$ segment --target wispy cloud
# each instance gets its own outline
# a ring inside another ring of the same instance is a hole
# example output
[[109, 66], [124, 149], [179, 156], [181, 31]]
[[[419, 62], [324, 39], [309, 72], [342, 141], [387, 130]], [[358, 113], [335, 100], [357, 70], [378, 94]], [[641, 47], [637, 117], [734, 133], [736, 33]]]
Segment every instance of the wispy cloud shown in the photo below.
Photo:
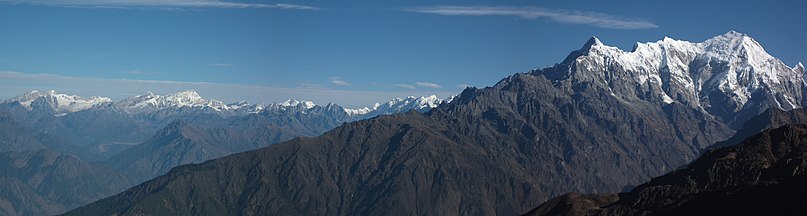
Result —
[[222, 63], [212, 63], [211, 66], [220, 67], [228, 67], [232, 66], [232, 64]]
[[407, 89], [415, 89], [417, 88], [413, 85], [405, 84], [396, 84], [393, 86]]
[[351, 84], [349, 82], [345, 81], [340, 77], [330, 77], [329, 79], [331, 83], [336, 85], [343, 86], [350, 86]]
[[331, 80], [331, 84], [332, 83], [336, 85], [343, 86], [350, 86], [351, 84], [345, 81], [339, 80]]
[[214, 0], [0, 0], [0, 3], [41, 5], [48, 6], [73, 7], [98, 8], [189, 8], [267, 8], [297, 10], [323, 10], [320, 8], [311, 6], [291, 4], [274, 4], [248, 3]]
[[469, 84], [460, 84], [456, 86], [457, 88], [464, 89], [472, 86]]
[[253, 102], [262, 102], [267, 103], [284, 101], [289, 98], [296, 98], [314, 101], [318, 103], [335, 103], [349, 107], [363, 107], [379, 102], [399, 97], [430, 95], [434, 94], [444, 97], [457, 94], [457, 91], [426, 91], [412, 90], [414, 86], [406, 91], [372, 91], [328, 89], [321, 86], [308, 86], [286, 87], [229, 83], [190, 82], [157, 80], [114, 79], [87, 77], [80, 77], [50, 74], [41, 74], [0, 71], [0, 102], [4, 98], [10, 98], [27, 91], [38, 89], [43, 90], [54, 89], [58, 91], [69, 92], [85, 96], [106, 96], [117, 100], [149, 91], [160, 93], [167, 93], [190, 89], [195, 89], [204, 97], [222, 100], [228, 102], [246, 100]]
[[127, 74], [140, 75], [144, 75], [148, 74], [147, 72], [139, 70], [130, 70], [128, 71], [124, 71], [123, 73]]
[[403, 11], [451, 16], [512, 16], [527, 19], [540, 19], [542, 18], [561, 23], [588, 25], [600, 28], [611, 29], [647, 29], [658, 28], [658, 25], [645, 20], [618, 16], [602, 13], [584, 11], [557, 9], [552, 9], [537, 7], [516, 7], [494, 6], [432, 6], [430, 7], [417, 7], [404, 9]]
[[438, 84], [434, 83], [426, 82], [416, 82], [416, 85], [422, 87], [437, 89], [438, 88], [442, 88], [442, 86]]

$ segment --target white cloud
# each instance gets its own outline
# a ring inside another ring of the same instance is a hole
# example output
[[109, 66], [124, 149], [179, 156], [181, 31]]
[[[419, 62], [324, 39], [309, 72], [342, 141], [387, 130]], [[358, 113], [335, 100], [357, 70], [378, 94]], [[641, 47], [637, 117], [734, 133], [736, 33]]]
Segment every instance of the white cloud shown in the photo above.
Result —
[[658, 28], [658, 25], [644, 20], [617, 16], [608, 14], [593, 12], [570, 10], [552, 9], [537, 7], [515, 7], [493, 6], [433, 6], [429, 7], [417, 7], [404, 9], [405, 11], [432, 14], [451, 16], [513, 16], [525, 19], [535, 19], [544, 18], [560, 23], [588, 25], [600, 28], [611, 29], [647, 29]]
[[273, 4], [251, 3], [245, 3], [225, 1], [215, 0], [0, 0], [0, 3], [23, 4], [68, 7], [99, 8], [189, 8], [270, 8], [281, 9], [304, 10], [322, 10], [321, 8], [303, 5], [287, 4]]
[[416, 82], [417, 87], [418, 86], [430, 88], [436, 89], [438, 88], [442, 88], [442, 86], [438, 84], [427, 82]]
[[145, 75], [149, 73], [139, 70], [130, 70], [128, 71], [127, 71], [122, 72], [126, 74], [141, 75]]
[[220, 67], [228, 67], [232, 66], [232, 64], [222, 63], [212, 63], [211, 66]]
[[351, 84], [345, 81], [341, 80], [331, 80], [331, 83], [336, 85], [343, 86], [350, 86]]
[[328, 78], [332, 84], [333, 84], [341, 86], [350, 86], [351, 84], [349, 82], [345, 81], [340, 77], [332, 77]]
[[457, 91], [416, 91], [414, 86], [408, 85], [410, 90], [404, 91], [372, 91], [327, 89], [317, 85], [309, 86], [287, 87], [228, 83], [191, 82], [156, 80], [114, 79], [87, 77], [80, 77], [50, 74], [40, 74], [0, 71], [0, 101], [5, 98], [11, 98], [19, 94], [35, 89], [44, 90], [54, 89], [60, 92], [69, 92], [83, 96], [105, 96], [118, 100], [149, 91], [162, 94], [190, 89], [195, 89], [204, 97], [222, 100], [228, 102], [246, 100], [254, 103], [259, 102], [268, 103], [285, 101], [289, 98], [296, 98], [310, 100], [320, 104], [335, 103], [348, 107], [360, 107], [369, 106], [377, 102], [382, 102], [393, 98], [411, 96], [437, 95], [443, 97], [457, 94]]
[[393, 86], [397, 87], [409, 89], [416, 89], [416, 87], [412, 85], [404, 84], [396, 84]]
[[284, 9], [289, 9], [308, 10], [322, 10], [322, 8], [315, 7], [302, 5], [288, 4], [275, 4], [274, 6], [275, 8]]
[[456, 86], [457, 88], [464, 89], [472, 86], [469, 84], [460, 84]]

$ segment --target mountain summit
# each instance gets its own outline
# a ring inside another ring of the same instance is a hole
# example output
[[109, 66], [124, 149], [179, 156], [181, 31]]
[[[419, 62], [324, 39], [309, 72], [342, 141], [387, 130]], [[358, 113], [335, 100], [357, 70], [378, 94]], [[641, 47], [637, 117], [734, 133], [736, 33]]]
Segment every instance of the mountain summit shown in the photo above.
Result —
[[111, 98], [93, 96], [88, 98], [83, 98], [79, 96], [58, 93], [54, 90], [42, 91], [34, 90], [5, 101], [5, 103], [10, 103], [17, 102], [28, 110], [37, 109], [43, 109], [55, 115], [63, 115], [69, 113], [88, 109], [106, 103], [112, 102]]
[[758, 42], [746, 34], [731, 31], [699, 43], [687, 42], [666, 37], [656, 42], [637, 43], [632, 51], [624, 51], [616, 47], [605, 45], [595, 37], [590, 38], [581, 50], [572, 52], [561, 65], [538, 71], [551, 76], [556, 82], [589, 83], [602, 87], [611, 94], [627, 101], [643, 100], [662, 104], [681, 103], [687, 106], [703, 110], [735, 129], [740, 127], [745, 120], [769, 108], [788, 110], [803, 107], [807, 102], [803, 96], [806, 87], [803, 66], [790, 67], [766, 52]]

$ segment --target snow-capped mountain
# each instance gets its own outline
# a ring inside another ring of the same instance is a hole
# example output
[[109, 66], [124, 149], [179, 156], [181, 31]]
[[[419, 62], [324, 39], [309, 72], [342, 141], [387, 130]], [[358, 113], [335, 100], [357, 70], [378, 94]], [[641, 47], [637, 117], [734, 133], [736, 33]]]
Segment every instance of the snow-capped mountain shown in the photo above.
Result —
[[217, 111], [229, 111], [246, 109], [247, 113], [254, 113], [264, 109], [261, 104], [251, 105], [244, 101], [236, 103], [228, 104], [218, 100], [210, 99], [206, 99], [202, 97], [194, 90], [187, 90], [179, 92], [163, 95], [157, 95], [151, 92], [141, 95], [130, 97], [115, 103], [116, 106], [129, 113], [136, 113], [151, 112], [161, 110], [168, 108], [180, 108], [184, 107], [195, 108], [208, 108]]
[[290, 99], [286, 101], [278, 104], [277, 105], [281, 107], [298, 107], [298, 106], [306, 109], [310, 109], [317, 105], [315, 103], [311, 101], [307, 101], [303, 100], [304, 101], [298, 101], [294, 99]]
[[[295, 112], [304, 114], [319, 107], [332, 114], [339, 113], [347, 117], [339, 117], [357, 120], [381, 115], [399, 113], [414, 110], [424, 112], [436, 107], [445, 101], [434, 95], [417, 97], [411, 96], [404, 98], [396, 98], [383, 103], [377, 103], [371, 108], [367, 107], [356, 109], [348, 109], [335, 104], [324, 106], [317, 105], [313, 101], [289, 99], [283, 102], [265, 105], [260, 103], [253, 104], [243, 101], [228, 104], [218, 100], [202, 98], [195, 90], [188, 90], [162, 95], [155, 94], [151, 92], [126, 98], [115, 103], [108, 97], [95, 97], [83, 98], [79, 96], [56, 93], [53, 89], [49, 91], [32, 91], [5, 101], [6, 103], [17, 102], [30, 111], [37, 107], [42, 107], [53, 110], [53, 115], [62, 116], [70, 113], [89, 109], [95, 107], [108, 107], [99, 105], [105, 104], [131, 115], [158, 113], [162, 116], [189, 115], [194, 112], [215, 113], [224, 116], [244, 115], [266, 111], [274, 111]], [[47, 106], [39, 106], [40, 102]]]
[[581, 50], [575, 51], [561, 64], [539, 73], [546, 73], [560, 82], [585, 83], [593, 83], [605, 89], [611, 94], [628, 101], [637, 99], [662, 103], [680, 103], [703, 110], [734, 127], [738, 127], [738, 123], [769, 108], [789, 110], [806, 106], [807, 100], [803, 95], [806, 86], [804, 66], [800, 63], [792, 68], [767, 53], [758, 42], [746, 34], [731, 31], [725, 34], [697, 43], [672, 39], [667, 37], [656, 42], [637, 43], [632, 51], [623, 51], [616, 47], [606, 45], [593, 36]]
[[358, 109], [345, 109], [346, 112], [351, 115], [363, 115], [370, 114], [373, 116], [400, 113], [410, 110], [415, 110], [421, 112], [427, 111], [438, 106], [446, 100], [441, 99], [434, 95], [429, 96], [423, 96], [417, 97], [413, 96], [409, 96], [405, 98], [396, 98], [384, 103], [376, 103], [372, 108], [366, 107]]
[[78, 96], [58, 93], [54, 90], [42, 91], [34, 90], [5, 101], [5, 103], [19, 102], [24, 107], [30, 111], [36, 107], [42, 106], [40, 109], [48, 109], [53, 112], [54, 115], [62, 115], [73, 112], [89, 109], [102, 104], [112, 102], [111, 98], [92, 96], [94, 97], [85, 98]]

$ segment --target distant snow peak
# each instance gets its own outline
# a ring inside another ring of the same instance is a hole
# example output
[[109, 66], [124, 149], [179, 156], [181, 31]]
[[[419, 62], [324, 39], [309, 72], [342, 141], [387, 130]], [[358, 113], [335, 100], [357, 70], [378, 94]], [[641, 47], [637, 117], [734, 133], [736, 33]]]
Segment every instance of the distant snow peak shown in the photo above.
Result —
[[187, 90], [174, 93], [166, 95], [166, 99], [193, 104], [194, 103], [203, 103], [207, 101], [199, 95], [196, 91], [191, 89], [192, 90]]
[[55, 113], [55, 115], [60, 116], [68, 113], [75, 112], [91, 108], [98, 105], [112, 101], [110, 98], [93, 96], [94, 97], [85, 98], [75, 95], [60, 94], [53, 90], [43, 91], [35, 90], [23, 94], [6, 101], [7, 102], [19, 102], [21, 105], [29, 110], [33, 110], [32, 103], [38, 100], [43, 100], [43, 103], [47, 104]]
[[[344, 108], [345, 111], [348, 115], [353, 116], [360, 115], [364, 115], [369, 113], [375, 109], [373, 109], [366, 107], [362, 107], [364, 108], [354, 109]], [[376, 104], [378, 104], [377, 102]]]
[[158, 95], [148, 91], [146, 94], [134, 96], [120, 101], [116, 105], [126, 111], [132, 113], [152, 112], [168, 108], [179, 108], [183, 107], [198, 108], [208, 108], [217, 111], [231, 111], [243, 109], [249, 109], [249, 112], [257, 112], [263, 109], [263, 105], [251, 105], [244, 101], [239, 103], [227, 104], [221, 101], [212, 99], [206, 99], [202, 97], [194, 90], [187, 90], [163, 95]]
[[306, 100], [300, 101], [296, 100], [292, 98], [291, 98], [286, 101], [277, 105], [284, 107], [299, 107], [297, 106], [303, 107], [306, 109], [310, 109], [315, 107], [317, 105], [311, 101], [304, 101]]
[[435, 95], [431, 95], [429, 96], [422, 96], [418, 97], [412, 96], [408, 96], [404, 98], [396, 98], [383, 103], [376, 103], [371, 107], [366, 107], [355, 109], [350, 109], [344, 108], [345, 112], [352, 116], [369, 114], [376, 115], [382, 115], [406, 112], [410, 110], [414, 110], [424, 112], [436, 107], [445, 101], [439, 98]]

